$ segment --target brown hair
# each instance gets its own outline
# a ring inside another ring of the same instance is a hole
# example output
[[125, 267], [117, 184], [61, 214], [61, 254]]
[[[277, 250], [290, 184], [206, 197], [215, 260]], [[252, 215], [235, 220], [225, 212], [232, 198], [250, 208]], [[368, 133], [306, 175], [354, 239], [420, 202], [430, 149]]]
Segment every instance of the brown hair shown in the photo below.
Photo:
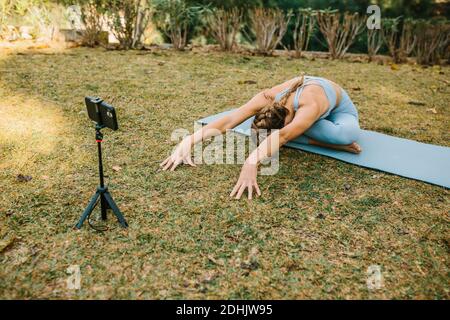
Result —
[[[252, 129], [257, 131], [260, 129], [265, 129], [270, 130], [275, 129], [279, 129], [283, 128], [285, 123], [285, 119], [289, 112], [285, 106], [287, 101], [291, 94], [295, 92], [299, 87], [303, 85], [304, 81], [304, 76], [302, 76], [294, 83], [293, 83], [289, 89], [283, 97], [277, 102], [274, 97], [266, 95], [265, 96], [267, 99], [272, 101], [270, 104], [262, 108], [255, 116], [255, 118], [252, 124]], [[259, 137], [256, 138], [259, 140]]]

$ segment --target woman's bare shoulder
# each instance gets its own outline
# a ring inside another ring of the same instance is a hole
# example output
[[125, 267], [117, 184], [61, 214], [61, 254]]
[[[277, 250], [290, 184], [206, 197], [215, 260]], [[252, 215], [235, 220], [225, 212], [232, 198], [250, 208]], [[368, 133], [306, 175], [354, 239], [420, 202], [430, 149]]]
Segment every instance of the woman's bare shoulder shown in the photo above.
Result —
[[301, 77], [296, 77], [294, 78], [289, 80], [281, 84], [275, 86], [269, 89], [264, 90], [264, 92], [265, 96], [269, 97], [272, 99], [274, 99], [276, 95], [286, 90], [299, 81]]

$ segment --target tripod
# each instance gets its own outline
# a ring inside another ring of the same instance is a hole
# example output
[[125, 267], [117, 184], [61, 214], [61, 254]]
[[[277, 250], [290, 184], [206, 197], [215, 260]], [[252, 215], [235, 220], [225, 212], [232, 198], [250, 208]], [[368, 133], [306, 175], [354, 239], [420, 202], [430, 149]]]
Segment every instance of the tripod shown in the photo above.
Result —
[[101, 211], [101, 216], [102, 220], [107, 220], [107, 209], [111, 209], [116, 217], [117, 217], [118, 221], [123, 228], [127, 228], [128, 224], [117, 206], [107, 188], [104, 184], [104, 179], [102, 157], [102, 153], [101, 144], [103, 139], [103, 135], [100, 130], [105, 127], [96, 123], [96, 140], [98, 148], [98, 161], [99, 169], [100, 185], [95, 193], [75, 227], [80, 230], [85, 221], [91, 214], [97, 205], [100, 197]]

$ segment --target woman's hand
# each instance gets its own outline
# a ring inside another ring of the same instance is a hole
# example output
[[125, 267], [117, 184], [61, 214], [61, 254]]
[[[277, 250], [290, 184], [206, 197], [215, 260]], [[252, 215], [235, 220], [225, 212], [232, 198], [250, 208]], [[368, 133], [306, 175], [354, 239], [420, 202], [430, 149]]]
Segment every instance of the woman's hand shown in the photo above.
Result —
[[236, 199], [240, 199], [245, 190], [248, 189], [248, 199], [252, 200], [253, 188], [258, 196], [260, 196], [261, 192], [257, 183], [257, 164], [251, 164], [245, 163], [242, 168], [240, 176], [238, 181], [230, 195], [230, 197], [235, 197]]
[[163, 171], [169, 170], [174, 171], [178, 165], [182, 163], [187, 164], [191, 166], [197, 166], [193, 162], [191, 158], [191, 148], [192, 150], [191, 136], [188, 136], [179, 144], [171, 156], [170, 156], [159, 165]]

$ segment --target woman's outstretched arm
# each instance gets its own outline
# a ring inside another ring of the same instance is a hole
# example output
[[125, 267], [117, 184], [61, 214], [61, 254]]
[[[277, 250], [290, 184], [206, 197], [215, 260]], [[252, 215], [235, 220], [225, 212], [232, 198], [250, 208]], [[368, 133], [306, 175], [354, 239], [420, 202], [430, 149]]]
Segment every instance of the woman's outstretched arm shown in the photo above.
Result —
[[260, 110], [267, 105], [270, 101], [266, 91], [262, 91], [256, 95], [244, 105], [227, 115], [222, 118], [212, 122], [209, 124], [203, 127], [190, 136], [192, 145], [197, 143], [208, 138], [219, 135], [225, 133], [227, 129], [232, 129], [256, 114]]
[[257, 183], [257, 176], [258, 164], [262, 162], [263, 160], [271, 157], [276, 154], [283, 145], [301, 135], [311, 127], [320, 116], [320, 110], [314, 103], [306, 106], [302, 106], [297, 112], [295, 117], [292, 122], [280, 130], [276, 130], [263, 141], [249, 156], [243, 166], [241, 172], [239, 179], [232, 191], [229, 197], [235, 197], [236, 199], [240, 199], [245, 190], [248, 189], [248, 198], [252, 199], [253, 190], [257, 195], [261, 195], [259, 187]]
[[191, 158], [191, 152], [192, 146], [199, 142], [208, 138], [222, 134], [228, 129], [232, 129], [256, 114], [264, 107], [273, 100], [278, 93], [290, 87], [299, 78], [295, 78], [282, 84], [263, 91], [254, 96], [252, 99], [242, 106], [224, 117], [213, 122], [203, 127], [191, 135], [187, 137], [180, 143], [171, 156], [166, 159], [160, 165], [163, 170], [175, 170], [178, 165], [184, 163], [195, 166]]

